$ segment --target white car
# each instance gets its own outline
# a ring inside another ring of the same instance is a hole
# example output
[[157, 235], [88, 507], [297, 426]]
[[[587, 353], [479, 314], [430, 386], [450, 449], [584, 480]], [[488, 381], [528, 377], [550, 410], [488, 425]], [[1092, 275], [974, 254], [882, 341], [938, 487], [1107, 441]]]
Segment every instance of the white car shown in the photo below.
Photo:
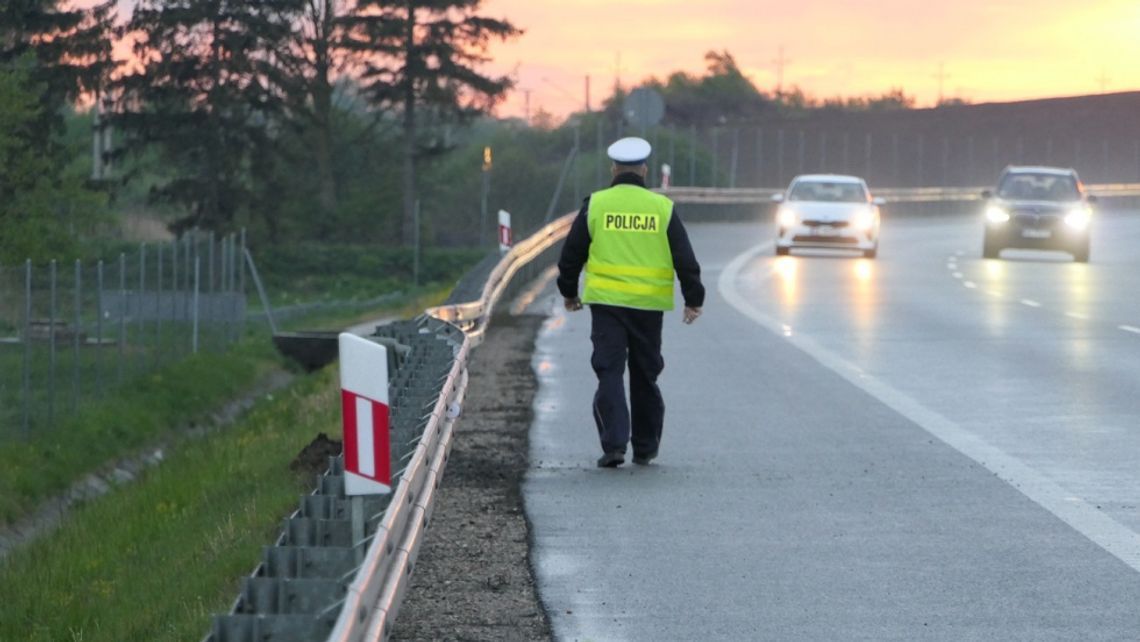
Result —
[[885, 201], [872, 197], [864, 180], [858, 177], [841, 175], [802, 175], [793, 179], [786, 192], [774, 195], [771, 199], [777, 204], [776, 215], [777, 236], [775, 250], [777, 255], [786, 255], [794, 248], [849, 249], [859, 251], [865, 258], [874, 258], [877, 254], [880, 224], [880, 207]]

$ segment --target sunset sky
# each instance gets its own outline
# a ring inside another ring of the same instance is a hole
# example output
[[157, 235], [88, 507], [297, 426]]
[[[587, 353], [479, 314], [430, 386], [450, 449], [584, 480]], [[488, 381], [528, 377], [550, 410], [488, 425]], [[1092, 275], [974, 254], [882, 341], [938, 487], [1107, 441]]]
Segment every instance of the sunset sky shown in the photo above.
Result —
[[748, 76], [764, 91], [772, 92], [776, 83], [776, 59], [781, 45], [785, 54], [784, 86], [797, 85], [816, 97], [878, 94], [900, 86], [922, 106], [932, 105], [938, 98], [940, 65], [944, 65], [943, 95], [982, 102], [1134, 90], [1140, 89], [1140, 0], [961, 0], [934, 3], [921, 0], [688, 0], [484, 0], [483, 15], [508, 18], [527, 33], [516, 41], [492, 45], [490, 72], [517, 75], [518, 88], [498, 110], [500, 116], [523, 116], [525, 109], [525, 90], [529, 90], [532, 114], [541, 107], [561, 117], [585, 105], [585, 76], [591, 76], [593, 107], [611, 93], [617, 75], [627, 87], [649, 76], [664, 76], [675, 70], [702, 73], [704, 53], [711, 49], [730, 51]]
[[483, 14], [508, 18], [527, 32], [519, 41], [493, 45], [494, 70], [508, 74], [518, 65], [518, 89], [499, 110], [501, 117], [524, 114], [524, 89], [529, 89], [532, 114], [540, 107], [562, 116], [584, 104], [584, 76], [592, 76], [594, 106], [611, 93], [620, 54], [620, 78], [627, 86], [651, 75], [664, 76], [675, 69], [701, 73], [704, 53], [711, 49], [730, 51], [748, 76], [765, 92], [775, 88], [778, 47], [785, 51], [784, 86], [797, 85], [816, 97], [878, 94], [899, 86], [925, 107], [937, 101], [939, 64], [945, 64], [944, 95], [983, 102], [1140, 89], [1140, 0], [962, 0], [933, 3], [915, 0], [791, 0], [784, 2], [737, 0], [486, 0]]

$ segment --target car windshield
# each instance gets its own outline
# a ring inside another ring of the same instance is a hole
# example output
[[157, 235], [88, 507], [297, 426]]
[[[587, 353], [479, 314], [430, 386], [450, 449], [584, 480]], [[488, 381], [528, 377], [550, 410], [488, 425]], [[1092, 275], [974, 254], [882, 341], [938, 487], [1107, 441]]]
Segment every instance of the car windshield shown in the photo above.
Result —
[[794, 184], [788, 196], [789, 201], [810, 201], [855, 203], [867, 201], [867, 195], [861, 183], [844, 182], [802, 181]]
[[1077, 185], [1072, 176], [1052, 174], [1009, 174], [1001, 183], [998, 190], [998, 197], [1013, 200], [1060, 201], [1071, 201], [1079, 199], [1079, 191]]

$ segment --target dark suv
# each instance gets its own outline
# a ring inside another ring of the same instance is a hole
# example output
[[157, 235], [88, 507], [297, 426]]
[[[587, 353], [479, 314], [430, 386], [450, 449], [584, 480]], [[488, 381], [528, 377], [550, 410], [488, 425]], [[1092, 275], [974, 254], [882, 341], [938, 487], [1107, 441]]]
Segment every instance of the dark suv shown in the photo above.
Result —
[[985, 231], [983, 247], [983, 258], [998, 258], [1002, 248], [1017, 248], [1057, 250], [1071, 253], [1077, 262], [1087, 262], [1089, 258], [1090, 238], [1089, 230], [1092, 213], [1091, 205], [1096, 202], [1097, 197], [1087, 194], [1076, 172], [1071, 169], [1044, 167], [1008, 167], [1002, 172], [995, 194], [987, 190], [981, 194], [985, 200]]

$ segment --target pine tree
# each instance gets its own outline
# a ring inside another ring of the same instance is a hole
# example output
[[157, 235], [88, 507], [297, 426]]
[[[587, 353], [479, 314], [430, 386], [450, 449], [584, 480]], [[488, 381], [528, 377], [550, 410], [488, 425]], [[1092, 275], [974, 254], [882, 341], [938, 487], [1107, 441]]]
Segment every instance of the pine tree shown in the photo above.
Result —
[[417, 196], [416, 161], [424, 149], [419, 140], [421, 111], [460, 121], [488, 112], [513, 84], [509, 78], [483, 75], [478, 68], [488, 61], [487, 50], [491, 39], [507, 40], [523, 33], [510, 22], [478, 15], [483, 0], [361, 0], [354, 35], [356, 48], [368, 54], [362, 76], [367, 94], [376, 105], [396, 110], [400, 115], [403, 138], [403, 215], [401, 234], [404, 245], [412, 245], [414, 237], [414, 213]]
[[[137, 34], [133, 51], [143, 67], [118, 81], [121, 104], [114, 122], [128, 134], [127, 151], [140, 152], [156, 146], [173, 178], [152, 190], [153, 200], [185, 206], [189, 214], [172, 226], [176, 231], [193, 226], [219, 230], [232, 228], [240, 214], [248, 211], [265, 183], [256, 178], [271, 175], [279, 150], [278, 136], [289, 104], [288, 79], [281, 61], [294, 57], [294, 22], [301, 9], [301, 0], [142, 0], [124, 32]], [[270, 229], [275, 226], [271, 212], [266, 212]]]
[[293, 116], [303, 136], [310, 141], [318, 184], [318, 201], [324, 217], [332, 214], [337, 205], [337, 181], [333, 166], [334, 130], [334, 89], [337, 78], [349, 73], [354, 58], [346, 36], [353, 23], [356, 4], [353, 0], [304, 0], [301, 14], [297, 22], [296, 44], [291, 50], [293, 55], [286, 59], [286, 69], [291, 77], [290, 88]]
[[6, 0], [0, 7], [0, 65], [9, 67], [30, 56], [34, 62], [30, 80], [42, 88], [39, 94], [42, 109], [32, 133], [46, 148], [53, 133], [62, 126], [61, 110], [82, 98], [96, 95], [103, 90], [116, 66], [112, 56], [112, 35], [115, 16], [115, 0], [105, 0], [88, 9], [73, 8], [61, 0]]

